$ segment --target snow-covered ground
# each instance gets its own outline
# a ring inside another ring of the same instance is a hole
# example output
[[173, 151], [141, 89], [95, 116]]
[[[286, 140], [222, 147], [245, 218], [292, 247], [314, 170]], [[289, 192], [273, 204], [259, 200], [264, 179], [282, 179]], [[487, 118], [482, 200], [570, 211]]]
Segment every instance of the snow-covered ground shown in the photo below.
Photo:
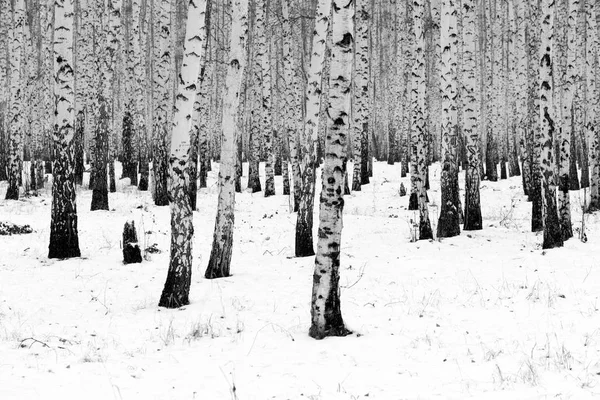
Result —
[[[178, 310], [159, 309], [157, 305], [167, 271], [170, 227], [168, 207], [154, 207], [149, 193], [142, 193], [120, 181], [117, 194], [110, 194], [110, 212], [90, 212], [91, 191], [78, 189], [79, 235], [82, 257], [65, 261], [47, 260], [50, 219], [50, 185], [40, 196], [5, 202], [6, 182], [0, 184], [0, 220], [32, 225], [34, 234], [0, 238], [0, 399], [242, 399], [586, 399], [600, 396], [600, 214], [585, 216], [587, 243], [571, 238], [562, 249], [541, 251], [541, 235], [530, 233], [530, 205], [521, 194], [520, 178], [482, 185], [483, 232], [463, 232], [459, 238], [411, 243], [411, 222], [416, 213], [407, 211], [408, 197], [398, 197], [400, 180], [410, 189], [409, 178], [400, 179], [399, 167], [376, 162], [373, 183], [346, 198], [341, 275], [343, 316], [353, 335], [316, 341], [308, 337], [313, 258], [292, 259], [295, 220], [287, 197], [262, 198], [262, 193], [237, 195], [235, 242], [231, 278], [204, 280], [216, 209], [216, 166], [209, 176], [209, 189], [200, 189], [195, 217], [194, 262], [190, 305]], [[135, 219], [140, 241], [147, 247], [155, 243], [162, 252], [141, 264], [123, 266], [120, 245], [123, 223]], [[439, 166], [433, 167], [430, 213], [435, 233], [439, 201]], [[581, 194], [572, 191], [574, 227], [581, 229]], [[281, 194], [281, 177], [276, 180]]]

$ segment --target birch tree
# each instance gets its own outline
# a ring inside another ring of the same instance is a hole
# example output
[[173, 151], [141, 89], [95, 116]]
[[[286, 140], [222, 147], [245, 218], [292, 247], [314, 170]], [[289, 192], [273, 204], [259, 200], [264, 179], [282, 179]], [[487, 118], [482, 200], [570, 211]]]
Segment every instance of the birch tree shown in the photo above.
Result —
[[552, 78], [553, 70], [552, 48], [553, 42], [553, 28], [555, 0], [542, 0], [542, 6], [540, 14], [541, 32], [539, 90], [539, 105], [540, 131], [539, 140], [541, 148], [540, 165], [542, 184], [542, 205], [544, 228], [543, 248], [546, 249], [563, 246], [563, 240], [557, 212], [556, 189], [554, 178], [554, 165], [553, 148], [555, 129], [553, 102], [553, 82]]
[[245, 66], [248, 29], [248, 0], [234, 0], [232, 7], [232, 21], [229, 57], [225, 89], [222, 122], [222, 131], [221, 155], [218, 181], [219, 187], [218, 209], [216, 218], [210, 259], [204, 276], [209, 279], [229, 276], [233, 242], [235, 193], [236, 143], [238, 111], [240, 98], [240, 93]]
[[73, 0], [56, 0], [54, 8], [54, 70], [55, 74], [54, 89], [55, 106], [54, 151], [51, 222], [49, 250], [48, 258], [63, 258], [80, 257], [77, 222], [76, 197], [74, 179], [74, 148], [73, 143], [75, 122], [74, 101], [75, 103], [73, 63]]
[[294, 192], [294, 211], [298, 210], [301, 193], [301, 184], [299, 140], [299, 129], [301, 121], [301, 110], [298, 101], [298, 94], [300, 91], [300, 79], [295, 71], [296, 65], [292, 47], [292, 26], [290, 21], [289, 8], [289, 0], [281, 0], [283, 32], [283, 57], [285, 82], [287, 89], [286, 94], [284, 97], [286, 102], [285, 111], [285, 128], [287, 132], [292, 170], [292, 176]]
[[571, 139], [573, 127], [574, 93], [576, 88], [575, 83], [577, 68], [577, 59], [578, 51], [575, 47], [576, 43], [577, 29], [577, 21], [579, 8], [579, 0], [568, 0], [568, 13], [566, 38], [568, 42], [567, 49], [567, 56], [566, 71], [561, 89], [562, 117], [562, 127], [558, 127], [557, 134], [559, 153], [557, 162], [558, 166], [558, 204], [559, 216], [563, 238], [566, 240], [573, 235], [572, 229], [570, 207], [570, 199], [569, 195], [570, 183]]
[[155, 104], [155, 123], [153, 131], [153, 169], [154, 201], [157, 206], [165, 206], [169, 204], [167, 186], [168, 172], [167, 155], [169, 106], [172, 104], [170, 88], [171, 82], [170, 76], [171, 62], [170, 39], [170, 21], [169, 21], [171, 6], [170, 0], [161, 0], [158, 12], [159, 17], [160, 55], [155, 68], [155, 73], [154, 82], [157, 93], [157, 100]]
[[457, 145], [458, 139], [457, 131], [458, 127], [457, 102], [458, 91], [457, 82], [457, 49], [458, 45], [457, 28], [457, 8], [454, 0], [442, 0], [442, 12], [441, 35], [442, 57], [441, 83], [442, 99], [442, 144], [441, 207], [437, 233], [439, 237], [452, 237], [460, 234], [459, 219], [460, 206], [456, 201], [459, 196], [457, 162]]
[[427, 157], [426, 126], [424, 116], [426, 104], [425, 50], [424, 21], [424, 9], [423, 0], [415, 0], [413, 4], [414, 35], [415, 39], [414, 46], [414, 63], [412, 69], [413, 82], [411, 95], [411, 99], [413, 110], [413, 119], [411, 136], [413, 164], [411, 174], [411, 179], [415, 181], [417, 190], [416, 194], [419, 213], [419, 240], [432, 239], [433, 235], [429, 218], [427, 202], [427, 194], [425, 184], [425, 179], [427, 172]]
[[[353, 148], [353, 160], [354, 164], [353, 169], [352, 190], [356, 191], [360, 191], [363, 183], [363, 176], [361, 172], [364, 162], [362, 161], [363, 147], [367, 146], [368, 134], [368, 115], [369, 93], [369, 22], [370, 18], [367, 0], [356, 0], [356, 22], [355, 29], [356, 33], [355, 37], [356, 41], [355, 46], [356, 50], [355, 57], [355, 72], [353, 96], [353, 122], [352, 126]], [[367, 182], [368, 184], [368, 175], [365, 175]]]
[[192, 267], [193, 213], [187, 188], [189, 177], [188, 155], [190, 148], [190, 137], [193, 109], [196, 93], [196, 86], [201, 67], [202, 55], [206, 38], [205, 22], [206, 0], [189, 0], [182, 66], [180, 71], [178, 92], [175, 105], [169, 161], [170, 182], [169, 189], [172, 201], [170, 205], [171, 217], [171, 241], [169, 270], [159, 304], [160, 307], [176, 308], [189, 304], [189, 295]]
[[347, 139], [351, 101], [353, 42], [353, 17], [354, 11], [353, 0], [333, 0], [331, 72], [329, 82], [328, 124], [329, 128], [325, 144], [325, 156], [322, 173], [322, 187], [319, 214], [320, 221], [312, 291], [310, 336], [319, 339], [329, 336], [345, 336], [352, 332], [345, 327], [341, 313], [339, 286], [339, 272], [341, 248], [342, 218], [344, 204], [343, 193], [344, 186]]
[[7, 122], [9, 142], [8, 177], [8, 186], [5, 199], [10, 200], [19, 200], [19, 184], [22, 167], [22, 149], [23, 145], [22, 116], [22, 110], [23, 106], [22, 101], [24, 83], [22, 81], [22, 55], [24, 43], [25, 5], [25, 0], [14, 0], [12, 25], [9, 29], [10, 78], [10, 103], [8, 111], [8, 122]]
[[599, 59], [600, 51], [600, 47], [598, 42], [600, 39], [600, 2], [594, 2], [596, 23], [596, 31], [594, 47], [594, 61], [593, 65], [594, 83], [592, 98], [595, 120], [592, 124], [590, 155], [590, 166], [592, 171], [590, 185], [590, 201], [587, 212], [591, 212], [600, 210], [600, 129], [596, 126], [600, 117], [600, 63]]
[[325, 63], [326, 38], [329, 27], [329, 17], [331, 10], [331, 0], [319, 0], [317, 5], [310, 63], [305, 99], [305, 112], [301, 170], [302, 174], [302, 190], [296, 225], [295, 248], [295, 257], [304, 257], [314, 255], [312, 228], [313, 224], [313, 212], [315, 192], [315, 184], [317, 161], [318, 125], [321, 103], [322, 82], [321, 77]]
[[477, 59], [477, 12], [475, 0], [462, 0], [463, 30], [463, 74], [465, 78], [463, 83], [464, 93], [464, 106], [463, 111], [464, 125], [463, 129], [466, 143], [468, 162], [465, 181], [465, 205], [464, 230], [482, 230], [482, 219], [480, 201], [480, 179], [479, 138], [480, 126], [479, 122], [481, 94], [478, 88], [477, 75], [479, 71]]
[[262, 78], [261, 77], [262, 101], [262, 128], [264, 152], [266, 156], [265, 169], [265, 180], [264, 197], [275, 195], [274, 172], [274, 163], [275, 159], [274, 155], [273, 146], [272, 105], [271, 93], [272, 87], [270, 55], [266, 35], [267, 4], [265, 0], [257, 0], [256, 4], [257, 24], [258, 57], [261, 64]]

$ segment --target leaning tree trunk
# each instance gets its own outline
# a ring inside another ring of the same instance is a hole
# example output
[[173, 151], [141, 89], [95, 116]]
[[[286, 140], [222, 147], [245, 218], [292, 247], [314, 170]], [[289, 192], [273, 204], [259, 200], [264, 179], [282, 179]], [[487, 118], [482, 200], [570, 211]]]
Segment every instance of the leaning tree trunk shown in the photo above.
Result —
[[237, 152], [236, 139], [238, 127], [237, 123], [241, 84], [246, 60], [246, 44], [248, 29], [248, 0], [235, 0], [232, 5], [232, 22], [230, 42], [230, 49], [223, 108], [222, 123], [223, 134], [222, 138], [220, 164], [218, 181], [219, 187], [218, 210], [215, 225], [211, 255], [205, 275], [209, 279], [229, 276], [233, 242], [235, 193], [235, 173]]
[[159, 303], [159, 307], [176, 308], [189, 304], [189, 295], [192, 269], [193, 216], [187, 185], [189, 178], [189, 168], [188, 161], [193, 108], [196, 94], [196, 86], [201, 66], [202, 55], [206, 38], [205, 22], [206, 0], [189, 0], [182, 66], [179, 75], [179, 86], [176, 98], [171, 144], [171, 152], [169, 160], [171, 183], [169, 187], [171, 200], [171, 236], [170, 259], [168, 274]]
[[553, 102], [553, 85], [552, 76], [553, 70], [552, 47], [553, 43], [552, 37], [554, 14], [554, 0], [543, 0], [540, 14], [541, 30], [540, 65], [539, 85], [540, 91], [539, 100], [540, 98], [539, 108], [540, 128], [539, 141], [541, 148], [540, 164], [542, 196], [542, 207], [544, 226], [544, 232], [543, 249], [562, 247], [563, 241], [557, 210], [555, 177], [554, 179], [554, 165], [553, 148], [555, 129]]
[[320, 221], [312, 291], [310, 336], [319, 339], [329, 336], [344, 336], [350, 333], [343, 323], [340, 303], [339, 272], [341, 248], [342, 218], [344, 204], [343, 193], [345, 177], [345, 163], [347, 159], [347, 134], [351, 104], [351, 99], [353, 44], [353, 8], [346, 6], [347, 0], [333, 0], [333, 17], [331, 71], [329, 83], [328, 132], [326, 136], [319, 215]]
[[53, 173], [51, 224], [49, 250], [48, 258], [68, 258], [80, 256], [77, 225], [76, 197], [74, 179], [74, 149], [73, 145], [75, 120], [74, 106], [75, 98], [74, 92], [73, 55], [73, 0], [55, 0], [54, 42], [55, 102], [54, 154]]
[[457, 49], [458, 45], [457, 34], [457, 8], [454, 0], [442, 0], [442, 14], [441, 35], [442, 57], [441, 89], [442, 93], [442, 161], [441, 184], [441, 206], [437, 232], [439, 237], [452, 237], [460, 234], [460, 206], [456, 201], [459, 197], [457, 161], [457, 145], [458, 139], [457, 130], [458, 126], [457, 103], [458, 90], [457, 79]]
[[295, 248], [295, 256], [304, 257], [314, 255], [312, 228], [313, 224], [313, 214], [317, 160], [316, 156], [318, 140], [318, 125], [321, 103], [322, 82], [321, 77], [325, 62], [326, 39], [329, 26], [329, 18], [331, 7], [331, 0], [319, 0], [316, 12], [316, 20], [314, 30], [310, 66], [308, 73], [308, 82], [306, 87], [304, 131], [302, 147], [302, 190], [296, 225]]
[[12, 25], [9, 29], [10, 69], [10, 103], [8, 113], [8, 131], [9, 143], [8, 172], [8, 186], [5, 199], [10, 200], [19, 200], [19, 184], [21, 172], [22, 158], [23, 138], [22, 93], [24, 84], [21, 79], [22, 65], [22, 55], [24, 44], [24, 26], [26, 17], [25, 12], [25, 0], [16, 0], [14, 3], [14, 13]]

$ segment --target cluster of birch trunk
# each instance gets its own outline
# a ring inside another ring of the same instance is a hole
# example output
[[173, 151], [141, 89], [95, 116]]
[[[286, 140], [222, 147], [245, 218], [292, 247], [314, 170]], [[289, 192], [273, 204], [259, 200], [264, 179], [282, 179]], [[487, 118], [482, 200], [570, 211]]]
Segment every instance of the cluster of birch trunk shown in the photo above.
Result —
[[[429, 213], [429, 165], [441, 162], [441, 198], [436, 237], [452, 237], [464, 230], [482, 230], [479, 183], [521, 175], [524, 193], [532, 203], [532, 231], [544, 231], [543, 248], [558, 247], [573, 235], [570, 190], [585, 188], [584, 211], [599, 211], [600, 157], [599, 63], [600, 3], [589, 0], [0, 0], [0, 180], [8, 180], [7, 200], [44, 187], [45, 171], [52, 172], [52, 216], [49, 258], [80, 256], [77, 228], [76, 185], [84, 185], [84, 171], [89, 171], [88, 189], [92, 191], [91, 210], [109, 210], [109, 193], [117, 191], [117, 180], [126, 178], [141, 191], [150, 190], [156, 206], [170, 206], [172, 234], [168, 275], [159, 305], [174, 308], [188, 304], [192, 266], [193, 217], [198, 189], [204, 187], [213, 161], [218, 162], [218, 207], [211, 254], [205, 274], [208, 279], [230, 276], [237, 192], [290, 195], [290, 205], [297, 214], [294, 255], [315, 257], [311, 337], [349, 334], [342, 321], [338, 286], [344, 197], [370, 182], [374, 159], [398, 165], [402, 177], [411, 174], [409, 209], [415, 211], [416, 240], [434, 238]], [[317, 241], [312, 234], [318, 167], [322, 173]], [[458, 178], [461, 168], [465, 174], [463, 198]], [[122, 176], [116, 176], [116, 160], [122, 167]], [[282, 188], [275, 187], [276, 176], [282, 176]]]

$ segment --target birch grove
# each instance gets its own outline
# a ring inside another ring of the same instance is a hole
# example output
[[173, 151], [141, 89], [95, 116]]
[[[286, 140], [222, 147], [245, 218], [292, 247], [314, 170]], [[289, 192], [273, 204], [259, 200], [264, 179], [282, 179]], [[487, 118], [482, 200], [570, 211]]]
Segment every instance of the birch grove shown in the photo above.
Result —
[[[221, 283], [239, 282], [236, 272], [248, 266], [267, 276], [268, 257], [292, 268], [314, 267], [310, 301], [299, 324], [313, 339], [349, 335], [356, 325], [342, 319], [341, 297], [358, 283], [382, 246], [392, 243], [400, 250], [469, 248], [461, 239], [487, 240], [483, 248], [512, 235], [523, 235], [520, 250], [543, 255], [552, 249], [574, 250], [573, 242], [595, 243], [600, 197], [600, 2], [585, 0], [0, 0], [0, 234], [5, 222], [47, 206], [47, 220], [33, 221], [29, 230], [49, 236], [48, 258], [90, 260], [100, 253], [108, 266], [117, 252], [135, 246], [143, 263], [168, 262], [163, 290], [154, 303], [165, 308], [191, 307]], [[381, 237], [366, 237], [370, 221], [380, 229]], [[42, 258], [37, 248], [25, 245], [23, 252]], [[359, 269], [360, 278], [353, 285], [348, 277]], [[115, 231], [127, 224], [127, 236]]]

